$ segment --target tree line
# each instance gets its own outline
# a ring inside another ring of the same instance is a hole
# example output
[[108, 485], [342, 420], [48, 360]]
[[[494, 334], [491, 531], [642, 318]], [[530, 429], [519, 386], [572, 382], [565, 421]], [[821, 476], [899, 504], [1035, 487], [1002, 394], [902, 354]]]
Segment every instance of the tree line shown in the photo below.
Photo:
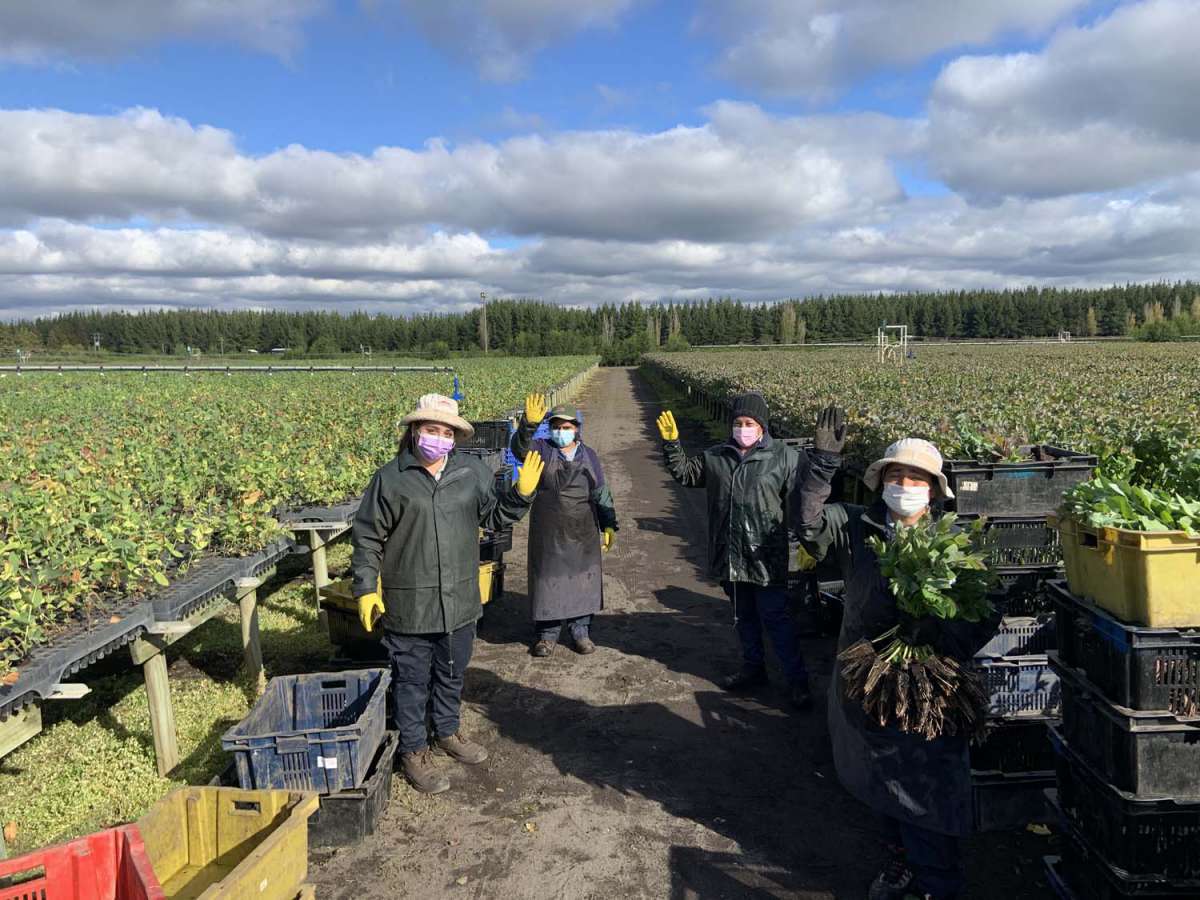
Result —
[[409, 354], [442, 357], [455, 353], [498, 352], [523, 356], [599, 353], [616, 362], [654, 348], [683, 349], [692, 345], [737, 344], [779, 344], [871, 340], [880, 324], [906, 324], [914, 337], [944, 339], [1055, 337], [1065, 330], [1077, 336], [1136, 336], [1160, 340], [1200, 333], [1200, 283], [1162, 282], [1097, 289], [1038, 288], [875, 295], [840, 295], [766, 302], [746, 302], [725, 298], [680, 302], [606, 304], [588, 308], [573, 308], [527, 299], [495, 300], [471, 312], [397, 317], [388, 314], [262, 311], [160, 310], [136, 312], [83, 311], [0, 324], [0, 353], [73, 352], [97, 348], [114, 353], [209, 356], [253, 352], [315, 357], [352, 353]]

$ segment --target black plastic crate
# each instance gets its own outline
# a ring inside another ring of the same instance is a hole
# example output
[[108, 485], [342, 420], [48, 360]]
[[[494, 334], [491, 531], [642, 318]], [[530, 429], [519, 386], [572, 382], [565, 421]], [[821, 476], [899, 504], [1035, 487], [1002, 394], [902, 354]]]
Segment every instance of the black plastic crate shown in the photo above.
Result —
[[388, 660], [388, 654], [381, 642], [382, 628], [377, 626], [374, 631], [368, 632], [364, 630], [357, 614], [334, 606], [330, 605], [322, 608], [322, 614], [325, 618], [331, 644], [336, 648], [336, 657], [359, 662], [381, 662]]
[[474, 433], [471, 438], [456, 440], [457, 449], [474, 450], [504, 451], [508, 448], [510, 436], [512, 432], [512, 424], [508, 419], [495, 420], [473, 421]]
[[1022, 828], [1031, 823], [1045, 821], [1047, 817], [1044, 796], [1045, 789], [1054, 787], [1055, 780], [1053, 772], [1034, 772], [1018, 774], [973, 773], [972, 778], [973, 810], [975, 831], [985, 832]]
[[1200, 717], [1185, 720], [1164, 712], [1135, 711], [1114, 705], [1079, 670], [1071, 669], [1051, 654], [1051, 663], [1059, 674], [1063, 700], [1062, 734], [1080, 756], [1118, 789], [1146, 798], [1158, 797], [1200, 801]]
[[1135, 710], [1163, 711], [1186, 718], [1200, 715], [1200, 629], [1179, 629], [1128, 625], [1086, 600], [1073, 595], [1064, 581], [1053, 581], [1048, 586], [1058, 619], [1059, 655], [1065, 665], [1079, 669], [1116, 705]]
[[504, 553], [512, 550], [512, 529], [504, 529], [496, 532], [485, 532], [484, 536], [480, 541], [480, 562], [499, 561]]
[[1048, 525], [1044, 516], [988, 516], [985, 520], [983, 536], [984, 546], [988, 552], [989, 566], [995, 570], [1002, 571], [1008, 567], [1043, 567], [1056, 568], [1062, 565], [1062, 547], [1059, 532]]
[[389, 802], [399, 738], [397, 733], [388, 731], [365, 782], [361, 787], [321, 796], [319, 809], [308, 820], [308, 841], [311, 848], [345, 847], [356, 844], [374, 832]]
[[1089, 479], [1098, 463], [1097, 457], [1045, 445], [1034, 445], [1024, 449], [1030, 454], [1030, 460], [1018, 462], [980, 462], [972, 460], [946, 460], [943, 469], [956, 498], [950, 503], [956, 512], [998, 516], [1044, 516], [1055, 511], [1061, 501], [1062, 494], [1077, 484]]
[[154, 594], [150, 599], [155, 619], [160, 622], [177, 621], [217, 600], [232, 600], [235, 596], [236, 581], [244, 575], [246, 563], [242, 558], [211, 557], [194, 562], [185, 575]]
[[1058, 716], [1061, 708], [1061, 696], [1057, 674], [1052, 671], [1045, 655], [976, 659], [972, 663], [982, 677], [989, 700], [988, 715], [992, 717], [1009, 718], [1032, 717], [1042, 718]]
[[1083, 759], [1055, 728], [1050, 728], [1051, 739], [1058, 755], [1057, 764], [1058, 800], [1069, 822], [1081, 832], [1100, 856], [1114, 867], [1140, 877], [1148, 875], [1165, 879], [1200, 879], [1200, 802], [1169, 799], [1143, 799], [1113, 787]]
[[1057, 791], [1048, 790], [1046, 806], [1062, 830], [1062, 857], [1045, 857], [1049, 886], [1061, 900], [1124, 900], [1128, 898], [1200, 898], [1200, 879], [1172, 879], [1159, 875], [1133, 875], [1109, 864], [1069, 820], [1058, 801]]
[[998, 584], [993, 596], [994, 601], [1006, 616], [1030, 616], [1054, 611], [1054, 606], [1047, 589], [1048, 580], [1062, 577], [1062, 568], [1050, 566], [1003, 566], [991, 568], [998, 578]]
[[989, 720], [983, 741], [970, 747], [970, 763], [972, 770], [980, 774], [1018, 774], [1034, 772], [1053, 773], [1055, 766], [1055, 755], [1049, 739], [1048, 726], [1060, 722], [1054, 718], [1014, 720]]
[[1002, 618], [997, 632], [989, 642], [977, 652], [976, 657], [1004, 657], [1043, 654], [1055, 647], [1055, 618], [1047, 612], [1037, 616], [1006, 616]]

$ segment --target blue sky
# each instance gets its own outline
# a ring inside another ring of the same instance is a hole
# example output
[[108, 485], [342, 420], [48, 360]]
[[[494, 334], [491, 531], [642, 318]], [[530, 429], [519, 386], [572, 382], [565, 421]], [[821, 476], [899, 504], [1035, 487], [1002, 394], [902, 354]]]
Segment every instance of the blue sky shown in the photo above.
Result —
[[586, 0], [564, 7], [538, 0], [227, 0], [113, 0], [103, 18], [84, 0], [49, 0], [42, 9], [0, 9], [0, 176], [19, 188], [0, 200], [0, 314], [9, 317], [90, 305], [316, 305], [404, 311], [461, 308], [481, 290], [577, 303], [718, 293], [763, 298], [843, 291], [1141, 280], [1194, 276], [1198, 134], [1186, 121], [1197, 64], [1186, 39], [1200, 9], [1196, 0], [1146, 0], [1129, 3], [1041, 0], [949, 5], [939, 0]]

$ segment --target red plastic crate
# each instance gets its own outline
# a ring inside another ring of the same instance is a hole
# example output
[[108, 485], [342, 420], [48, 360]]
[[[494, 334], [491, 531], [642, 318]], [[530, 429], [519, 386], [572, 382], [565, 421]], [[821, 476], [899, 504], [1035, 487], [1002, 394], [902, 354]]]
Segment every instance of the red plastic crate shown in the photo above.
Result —
[[110, 829], [4, 861], [0, 861], [0, 900], [165, 900], [165, 896], [147, 857], [140, 832], [134, 824]]

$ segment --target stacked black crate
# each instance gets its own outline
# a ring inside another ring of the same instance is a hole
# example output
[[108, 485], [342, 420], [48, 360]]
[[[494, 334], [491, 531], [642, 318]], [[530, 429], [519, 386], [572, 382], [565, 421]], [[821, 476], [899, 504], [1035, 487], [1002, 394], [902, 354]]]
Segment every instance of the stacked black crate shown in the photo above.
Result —
[[1065, 827], [1062, 857], [1051, 866], [1051, 877], [1065, 897], [1085, 898], [1162, 897], [1200, 897], [1200, 628], [1148, 627], [1126, 623], [1070, 591], [1064, 581], [1051, 584], [1061, 642], [1051, 661], [1062, 682], [1063, 722], [1051, 732], [1057, 757], [1057, 794], [1050, 792], [1050, 800]]
[[1056, 646], [1055, 620], [1046, 585], [1061, 574], [1062, 558], [1058, 532], [1047, 524], [1047, 516], [1057, 508], [1065, 491], [1091, 476], [1097, 458], [1045, 446], [1022, 447], [1022, 462], [946, 461], [945, 470], [956, 499], [948, 506], [964, 520], [984, 517], [990, 565], [1000, 578], [996, 598], [1004, 613], [998, 635], [977, 654], [976, 665], [986, 685], [990, 700], [986, 738], [971, 750], [976, 826], [981, 831], [1018, 827], [1044, 818], [1044, 791], [1055, 784], [1055, 759], [1048, 729], [1059, 722], [1061, 699], [1059, 680], [1046, 655]]

